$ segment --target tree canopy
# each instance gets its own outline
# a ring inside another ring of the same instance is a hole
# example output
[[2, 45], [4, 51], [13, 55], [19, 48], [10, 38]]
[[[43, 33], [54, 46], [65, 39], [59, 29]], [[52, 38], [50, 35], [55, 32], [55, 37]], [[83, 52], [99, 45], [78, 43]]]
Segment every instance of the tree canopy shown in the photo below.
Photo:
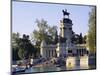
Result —
[[39, 44], [37, 45], [40, 45], [41, 41], [44, 40], [48, 43], [51, 43], [56, 36], [57, 34], [57, 26], [51, 26], [47, 24], [47, 21], [43, 20], [45, 19], [39, 20], [37, 19], [36, 21], [37, 29], [34, 30], [33, 33], [32, 37], [35, 42]]
[[15, 60], [19, 57], [21, 59], [28, 59], [30, 57], [35, 56], [36, 51], [34, 47], [31, 43], [29, 39], [29, 35], [25, 35], [24, 33], [22, 38], [19, 37], [18, 33], [16, 34], [17, 33], [13, 33], [12, 39], [13, 41], [12, 45], [13, 57], [15, 57], [14, 60]]
[[89, 48], [91, 53], [95, 53], [96, 51], [96, 8], [94, 8], [96, 7], [92, 8], [91, 12], [89, 14], [89, 23], [88, 21], [89, 25], [88, 38], [88, 42]]

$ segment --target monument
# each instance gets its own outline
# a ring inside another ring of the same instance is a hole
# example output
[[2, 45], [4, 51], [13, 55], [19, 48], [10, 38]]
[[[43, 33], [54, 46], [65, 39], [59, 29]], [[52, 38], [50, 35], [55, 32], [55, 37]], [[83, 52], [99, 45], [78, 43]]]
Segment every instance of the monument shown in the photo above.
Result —
[[[41, 44], [40, 51], [41, 56], [45, 58], [60, 57], [65, 57], [71, 55], [71, 56], [75, 55], [79, 55], [87, 53], [86, 52], [86, 45], [82, 43], [81, 44], [79, 43], [74, 43], [73, 40], [74, 39], [76, 36], [77, 35], [77, 37], [79, 37], [78, 34], [76, 34], [75, 33], [73, 30], [72, 26], [73, 26], [72, 20], [71, 20], [69, 16], [70, 14], [67, 10], [68, 9], [62, 10], [63, 14], [63, 17], [60, 21], [60, 34], [59, 34], [57, 39], [58, 39], [56, 44], [53, 44], [47, 45], [44, 39]], [[78, 41], [76, 40], [74, 40], [74, 41]]]

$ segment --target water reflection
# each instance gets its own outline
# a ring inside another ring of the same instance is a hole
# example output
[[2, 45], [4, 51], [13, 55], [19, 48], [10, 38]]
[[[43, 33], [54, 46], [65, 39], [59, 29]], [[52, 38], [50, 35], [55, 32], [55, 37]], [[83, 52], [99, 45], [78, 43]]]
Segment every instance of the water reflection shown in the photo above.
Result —
[[[96, 62], [95, 58], [93, 58], [89, 59], [88, 56], [84, 56], [86, 57], [71, 57], [67, 58], [66, 62], [67, 62], [65, 66], [55, 67], [57, 66], [52, 66], [38, 67], [34, 67], [34, 66], [26, 70], [24, 73], [29, 73], [42, 72], [48, 72], [59, 71], [63, 71], [67, 70], [65, 71], [74, 70], [88, 69], [95, 69], [96, 68], [96, 64], [92, 62]], [[80, 60], [79, 61], [79, 59], [80, 59]]]
[[33, 67], [25, 71], [25, 73], [29, 73], [40, 72], [48, 72], [59, 71], [63, 71], [68, 70], [66, 71], [71, 70], [76, 70], [85, 69], [89, 69], [89, 67], [82, 67], [78, 66], [74, 67], [68, 67], [64, 66], [58, 67], [51, 66], [47, 67]]

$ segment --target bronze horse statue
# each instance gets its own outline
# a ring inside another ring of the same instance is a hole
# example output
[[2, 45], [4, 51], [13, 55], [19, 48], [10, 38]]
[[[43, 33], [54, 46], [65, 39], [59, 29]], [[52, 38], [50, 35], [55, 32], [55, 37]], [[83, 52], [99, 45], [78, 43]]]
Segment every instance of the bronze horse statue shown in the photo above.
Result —
[[69, 17], [70, 12], [69, 14], [67, 11], [67, 9], [63, 10], [62, 11], [64, 16], [67, 15]]

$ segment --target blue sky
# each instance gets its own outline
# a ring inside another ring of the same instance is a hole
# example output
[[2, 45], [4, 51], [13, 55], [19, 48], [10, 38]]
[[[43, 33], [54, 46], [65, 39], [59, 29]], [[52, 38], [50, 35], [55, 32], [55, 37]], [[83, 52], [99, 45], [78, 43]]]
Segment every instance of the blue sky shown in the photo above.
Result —
[[63, 17], [62, 9], [67, 9], [68, 11], [69, 13], [70, 11], [70, 19], [72, 20], [73, 24], [73, 31], [78, 34], [82, 32], [83, 35], [87, 33], [88, 29], [88, 25], [89, 13], [91, 11], [91, 7], [89, 6], [84, 6], [72, 5], [54, 4], [50, 4], [40, 3], [24, 2], [19, 2], [13, 1], [12, 4], [12, 31], [15, 32], [19, 32], [21, 34], [26, 34], [30, 35], [33, 31], [33, 30], [37, 28], [36, 23], [35, 24], [36, 19], [37, 19], [41, 20], [42, 18], [47, 21], [49, 25], [56, 25], [58, 27], [58, 31], [59, 31], [60, 21]]

